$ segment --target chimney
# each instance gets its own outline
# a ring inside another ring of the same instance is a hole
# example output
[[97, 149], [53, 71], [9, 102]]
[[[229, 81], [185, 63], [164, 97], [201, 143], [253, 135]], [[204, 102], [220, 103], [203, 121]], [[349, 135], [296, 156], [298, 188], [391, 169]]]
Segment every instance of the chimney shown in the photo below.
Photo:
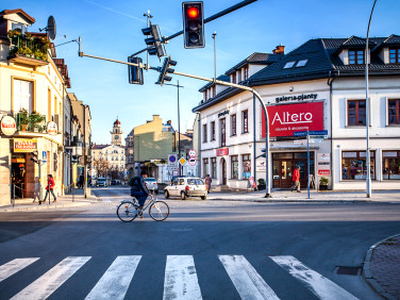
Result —
[[281, 45], [279, 45], [273, 50], [273, 54], [282, 54], [283, 56], [284, 52], [285, 46]]

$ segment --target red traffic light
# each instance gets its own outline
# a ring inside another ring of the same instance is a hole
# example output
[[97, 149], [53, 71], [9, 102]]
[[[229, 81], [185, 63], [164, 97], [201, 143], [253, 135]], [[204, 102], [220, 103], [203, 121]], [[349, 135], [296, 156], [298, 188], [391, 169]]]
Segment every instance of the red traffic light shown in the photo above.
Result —
[[190, 7], [187, 11], [188, 16], [193, 19], [198, 17], [199, 15], [199, 9], [196, 7]]

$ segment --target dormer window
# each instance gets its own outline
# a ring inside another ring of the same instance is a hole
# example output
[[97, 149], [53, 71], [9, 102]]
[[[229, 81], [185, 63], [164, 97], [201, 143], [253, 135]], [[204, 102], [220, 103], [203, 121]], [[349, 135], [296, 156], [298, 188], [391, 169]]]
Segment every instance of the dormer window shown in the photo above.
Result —
[[389, 52], [389, 62], [392, 63], [396, 64], [400, 63], [400, 49], [390, 49]]
[[349, 65], [360, 65], [365, 64], [364, 55], [364, 50], [349, 50]]
[[21, 23], [12, 23], [12, 30], [13, 30], [19, 29], [23, 35], [24, 34], [25, 34], [27, 30], [27, 26]]

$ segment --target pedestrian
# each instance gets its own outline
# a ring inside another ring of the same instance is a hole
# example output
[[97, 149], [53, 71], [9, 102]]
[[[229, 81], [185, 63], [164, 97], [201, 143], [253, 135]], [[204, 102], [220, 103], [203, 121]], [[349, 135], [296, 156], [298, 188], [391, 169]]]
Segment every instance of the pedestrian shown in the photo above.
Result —
[[39, 201], [39, 205], [46, 201], [47, 197], [48, 196], [49, 196], [49, 200], [51, 199], [50, 192], [53, 196], [53, 202], [56, 202], [56, 197], [53, 191], [55, 184], [52, 174], [48, 174], [48, 178], [47, 182], [46, 191], [45, 197], [43, 201]]
[[211, 193], [211, 187], [212, 179], [208, 173], [205, 178], [205, 183], [207, 190], [208, 193]]
[[298, 166], [296, 166], [294, 170], [292, 180], [294, 183], [292, 187], [291, 188], [292, 193], [295, 190], [293, 189], [297, 189], [297, 192], [300, 193], [301, 193], [300, 188], [300, 167]]
[[79, 178], [78, 187], [78, 188], [82, 188], [83, 190], [84, 182], [84, 177], [82, 173]]
[[147, 187], [145, 180], [147, 177], [147, 173], [146, 171], [142, 171], [140, 176], [133, 177], [130, 181], [129, 185], [131, 186], [131, 192], [130, 190], [131, 195], [137, 199], [139, 203], [139, 207], [138, 208], [140, 217], [143, 213], [143, 207], [146, 200], [150, 192]]

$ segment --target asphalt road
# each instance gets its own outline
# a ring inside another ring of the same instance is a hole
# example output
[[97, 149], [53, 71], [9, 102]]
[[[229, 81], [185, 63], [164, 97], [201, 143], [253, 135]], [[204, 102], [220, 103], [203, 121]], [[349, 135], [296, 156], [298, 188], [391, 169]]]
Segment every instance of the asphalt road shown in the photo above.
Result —
[[164, 222], [155, 222], [148, 215], [131, 223], [123, 223], [116, 217], [115, 208], [121, 198], [127, 198], [127, 188], [107, 188], [92, 190], [102, 199], [100, 203], [79, 209], [49, 213], [32, 212], [1, 213], [0, 232], [2, 237], [0, 247], [0, 299], [43, 299], [85, 299], [89, 294], [91, 299], [116, 299], [123, 296], [127, 299], [209, 299], [330, 299], [349, 299], [353, 296], [360, 299], [380, 299], [371, 289], [360, 275], [342, 275], [336, 273], [337, 267], [361, 267], [366, 252], [371, 245], [388, 236], [398, 233], [400, 226], [400, 205], [363, 203], [341, 204], [273, 204], [223, 201], [181, 200], [167, 200], [171, 210], [170, 217]]

